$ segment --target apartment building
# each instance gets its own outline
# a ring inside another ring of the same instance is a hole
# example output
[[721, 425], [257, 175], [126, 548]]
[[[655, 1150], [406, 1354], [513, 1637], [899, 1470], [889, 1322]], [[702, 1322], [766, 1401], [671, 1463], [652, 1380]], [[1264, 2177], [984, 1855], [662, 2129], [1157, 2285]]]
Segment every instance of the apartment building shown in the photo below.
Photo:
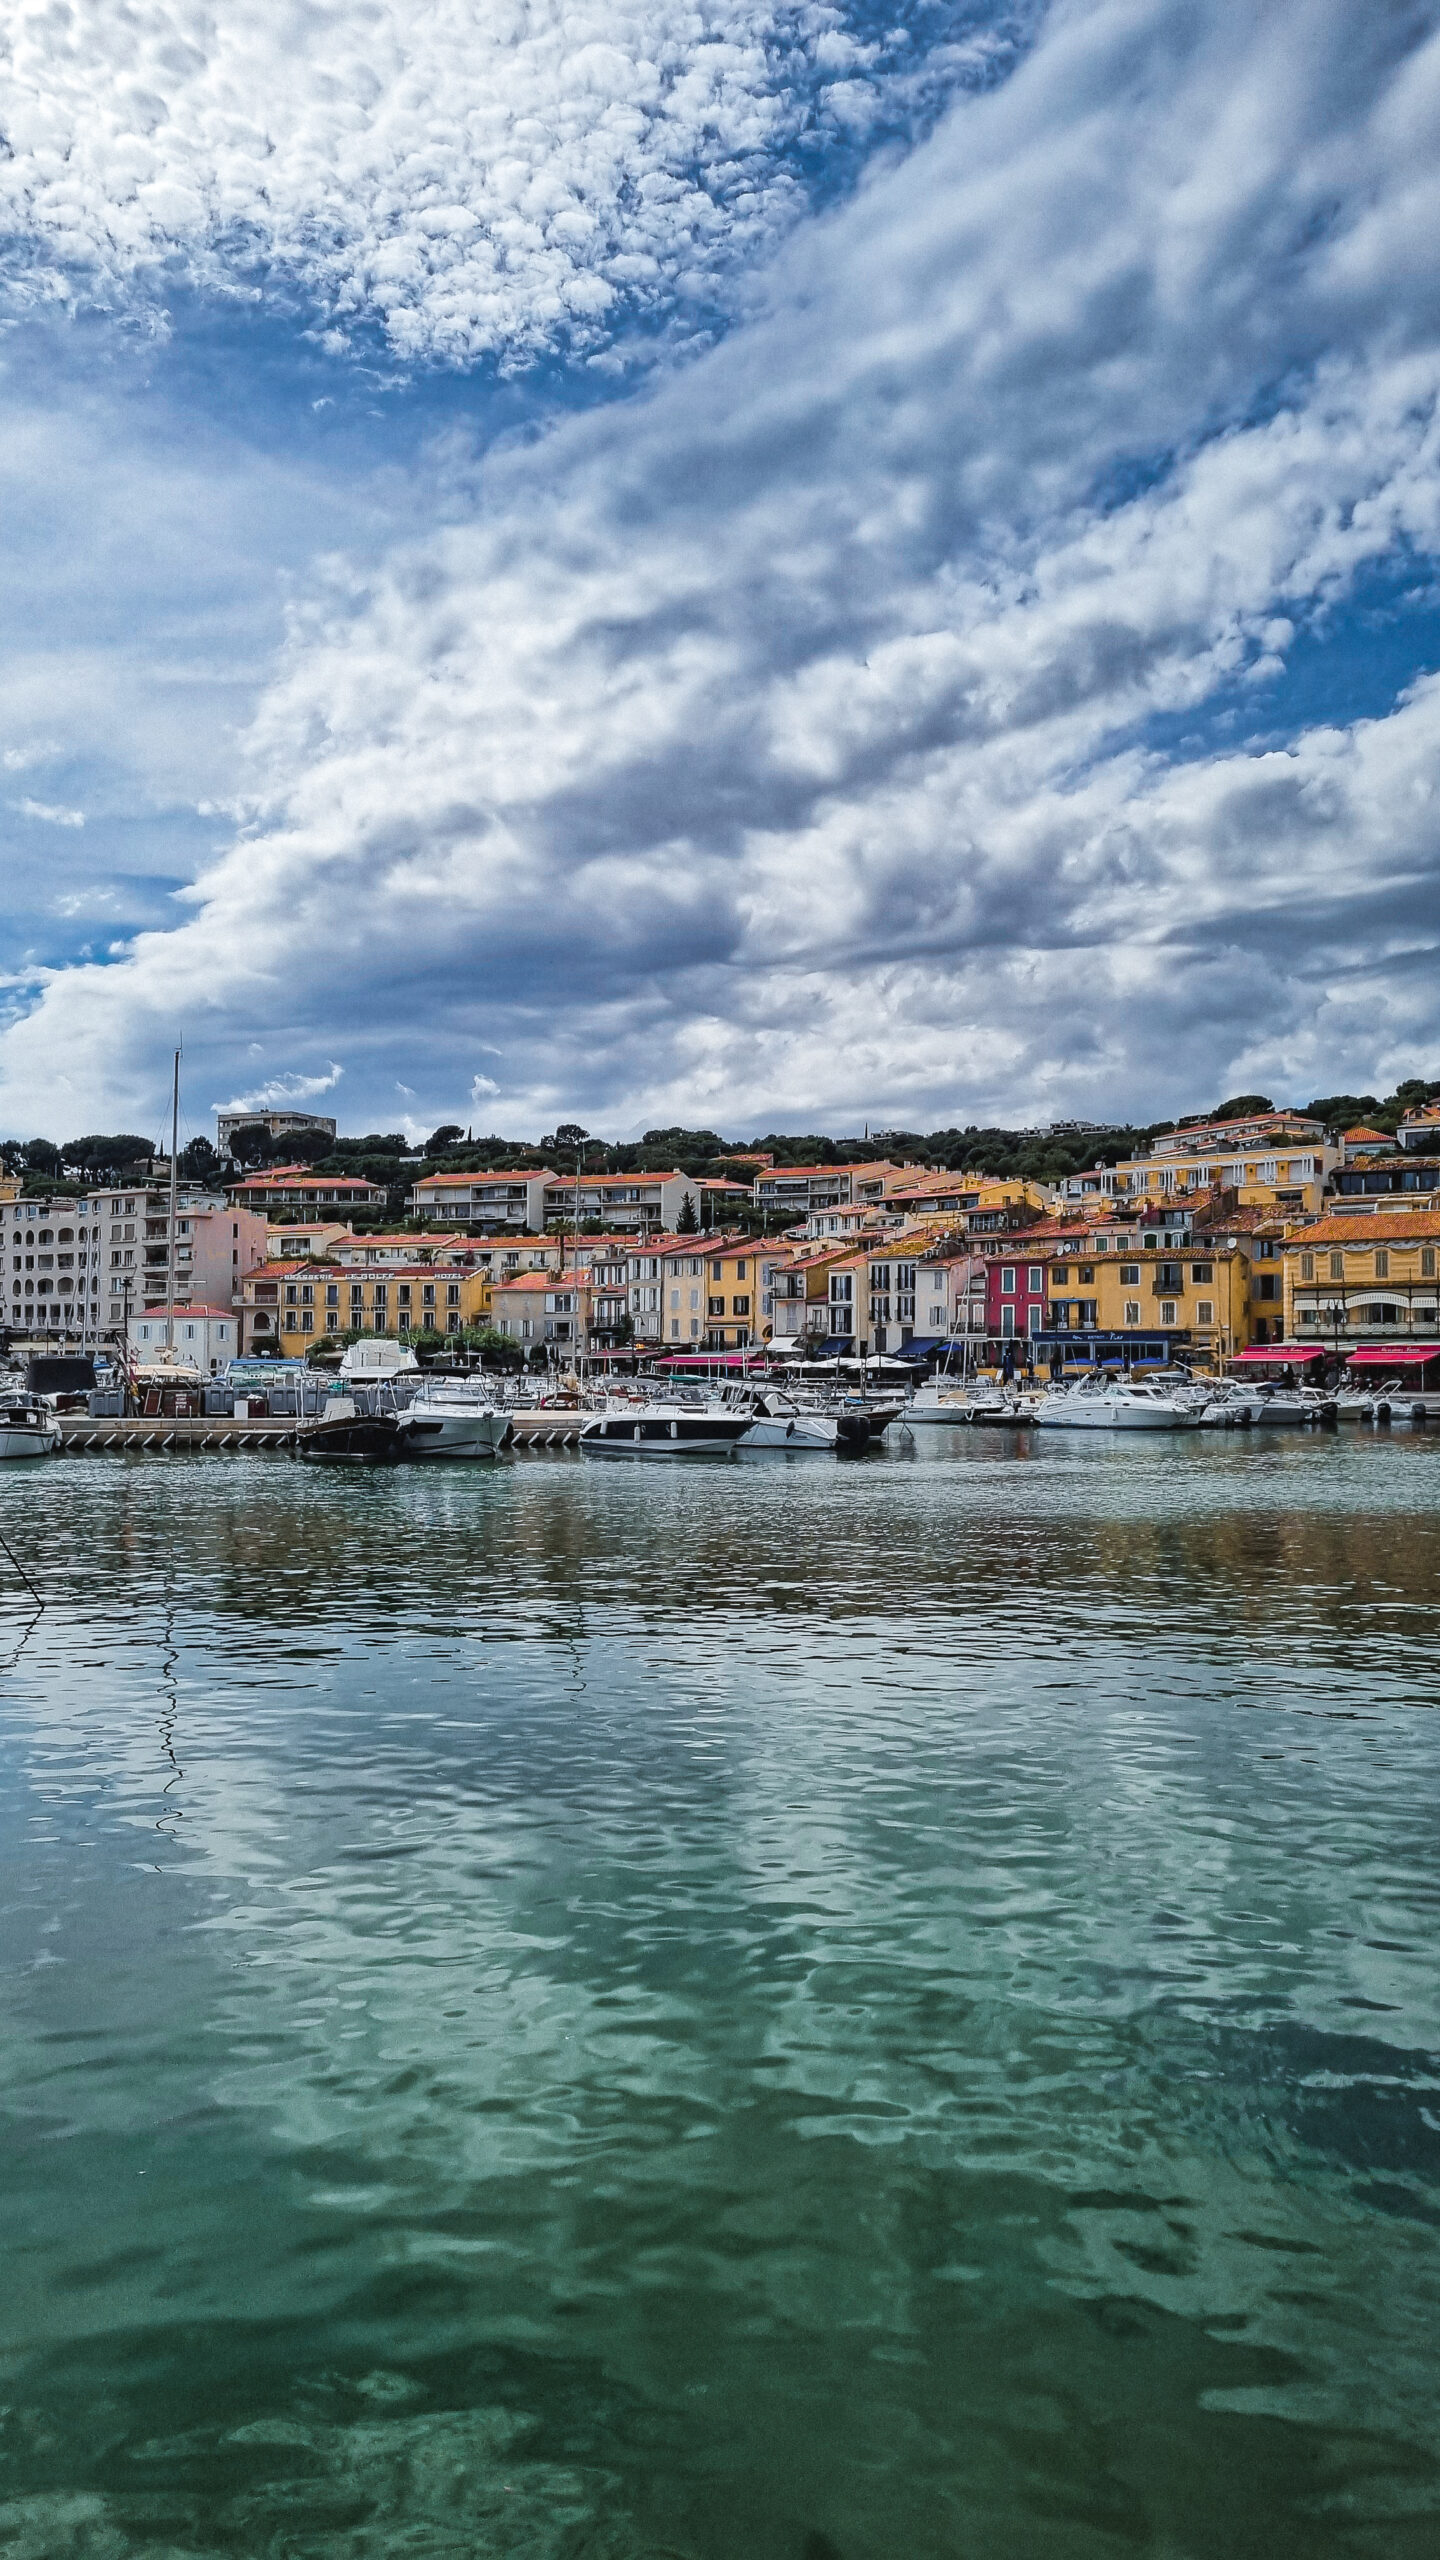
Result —
[[1365, 1345], [1412, 1345], [1417, 1339], [1435, 1342], [1440, 1323], [1440, 1290], [1436, 1284], [1440, 1259], [1440, 1207], [1389, 1208], [1384, 1215], [1332, 1213], [1287, 1238], [1284, 1248], [1284, 1328], [1279, 1338], [1297, 1342], [1320, 1341], [1342, 1351]]
[[303, 1164], [270, 1170], [241, 1178], [226, 1186], [231, 1201], [272, 1216], [281, 1210], [294, 1210], [310, 1218], [322, 1211], [348, 1215], [373, 1213], [385, 1207], [386, 1188], [357, 1175], [319, 1175]]
[[1440, 1101], [1431, 1101], [1406, 1113], [1399, 1124], [1398, 1139], [1400, 1148], [1405, 1151], [1427, 1151], [1432, 1149], [1440, 1153]]
[[217, 1141], [221, 1154], [231, 1153], [235, 1138], [243, 1132], [259, 1132], [274, 1140], [296, 1136], [334, 1141], [338, 1132], [335, 1118], [294, 1110], [251, 1110], [237, 1108], [217, 1113]]
[[672, 1230], [688, 1205], [698, 1224], [704, 1213], [704, 1188], [696, 1179], [678, 1171], [613, 1175], [560, 1174], [542, 1167], [495, 1174], [437, 1174], [417, 1180], [408, 1197], [414, 1215], [449, 1222], [463, 1222], [491, 1232], [509, 1230], [541, 1232], [550, 1224], [632, 1234]]
[[362, 1270], [320, 1265], [309, 1258], [268, 1264], [249, 1275], [244, 1286], [242, 1351], [278, 1350], [301, 1355], [320, 1339], [344, 1333], [372, 1333], [403, 1338], [414, 1332], [458, 1333], [487, 1321], [488, 1277], [477, 1270], [426, 1263]]
[[1341, 1150], [1318, 1120], [1293, 1113], [1270, 1113], [1237, 1122], [1200, 1123], [1157, 1137], [1144, 1155], [1067, 1177], [1058, 1185], [1059, 1203], [1086, 1207], [1188, 1198], [1198, 1204], [1207, 1192], [1232, 1191], [1242, 1207], [1313, 1216], [1321, 1207], [1327, 1178], [1340, 1160]]
[[130, 1316], [164, 1302], [171, 1287], [176, 1302], [234, 1306], [245, 1274], [267, 1258], [265, 1220], [216, 1196], [185, 1189], [179, 1193], [172, 1235], [168, 1189], [134, 1186], [96, 1192], [83, 1199], [13, 1200], [0, 1208], [0, 1258], [6, 1265], [6, 1318], [12, 1325], [94, 1337], [123, 1334]]
[[819, 1212], [880, 1204], [916, 1170], [878, 1162], [864, 1164], [762, 1168], [755, 1178], [752, 1194], [757, 1205], [770, 1217], [795, 1225]]
[[495, 1330], [514, 1340], [527, 1352], [548, 1346], [569, 1351], [584, 1349], [589, 1341], [592, 1312], [591, 1270], [583, 1264], [563, 1272], [535, 1271], [498, 1278], [491, 1284], [491, 1321]]

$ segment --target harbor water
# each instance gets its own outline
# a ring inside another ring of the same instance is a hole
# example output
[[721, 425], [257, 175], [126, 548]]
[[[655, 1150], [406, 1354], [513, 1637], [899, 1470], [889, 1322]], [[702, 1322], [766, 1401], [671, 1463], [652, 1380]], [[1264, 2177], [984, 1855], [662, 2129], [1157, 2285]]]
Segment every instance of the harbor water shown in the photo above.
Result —
[[84, 1457], [3, 1472], [0, 1534], [47, 1604], [39, 1617], [0, 1553], [0, 2546], [28, 2560], [1060, 2560], [1422, 2560], [1440, 2536], [1440, 1433], [1359, 1430], [1032, 1444], [976, 1432], [931, 1453], [605, 1469], [577, 1457], [337, 1476], [273, 1456]]

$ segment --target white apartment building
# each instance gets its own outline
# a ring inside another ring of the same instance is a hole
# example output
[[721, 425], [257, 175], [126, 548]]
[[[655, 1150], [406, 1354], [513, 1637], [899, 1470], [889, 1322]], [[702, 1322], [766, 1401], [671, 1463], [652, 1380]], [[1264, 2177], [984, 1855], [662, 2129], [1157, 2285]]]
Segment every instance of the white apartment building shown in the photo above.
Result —
[[565, 1175], [545, 1169], [524, 1169], [501, 1173], [441, 1173], [417, 1180], [408, 1197], [413, 1216], [475, 1226], [484, 1231], [525, 1230], [541, 1234], [551, 1222], [611, 1233], [640, 1233], [673, 1231], [687, 1202], [698, 1221], [702, 1214], [704, 1185], [680, 1171], [614, 1175]]
[[171, 1236], [168, 1191], [134, 1185], [95, 1193], [83, 1199], [14, 1200], [0, 1209], [0, 1257], [5, 1316], [10, 1326], [91, 1338], [124, 1334], [130, 1318], [165, 1300], [172, 1271], [175, 1301], [224, 1306], [238, 1303], [244, 1275], [266, 1259], [265, 1220], [212, 1195], [181, 1191]]

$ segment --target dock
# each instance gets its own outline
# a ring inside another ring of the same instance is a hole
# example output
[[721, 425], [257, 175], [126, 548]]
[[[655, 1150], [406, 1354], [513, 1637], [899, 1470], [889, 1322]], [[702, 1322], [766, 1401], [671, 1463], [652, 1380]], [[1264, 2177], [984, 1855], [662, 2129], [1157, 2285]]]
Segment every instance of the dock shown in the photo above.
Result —
[[[96, 1418], [73, 1414], [59, 1416], [60, 1455], [126, 1451], [167, 1454], [191, 1451], [240, 1453], [267, 1450], [280, 1454], [291, 1453], [315, 1427], [314, 1420], [280, 1416], [255, 1418], [142, 1416]], [[529, 1455], [578, 1445], [583, 1413], [562, 1409], [523, 1409], [515, 1413], [509, 1451], [516, 1455]]]

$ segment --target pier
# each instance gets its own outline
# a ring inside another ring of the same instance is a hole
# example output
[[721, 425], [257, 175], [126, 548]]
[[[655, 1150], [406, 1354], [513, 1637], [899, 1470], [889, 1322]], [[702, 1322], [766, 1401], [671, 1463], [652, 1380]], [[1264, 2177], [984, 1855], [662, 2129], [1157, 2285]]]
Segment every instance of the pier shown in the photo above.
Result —
[[[60, 1454], [132, 1451], [165, 1454], [188, 1451], [292, 1453], [316, 1426], [313, 1420], [279, 1416], [238, 1419], [222, 1416], [139, 1416], [95, 1418], [73, 1414], [59, 1416]], [[509, 1451], [524, 1456], [578, 1445], [583, 1416], [579, 1411], [531, 1409], [514, 1414]]]

